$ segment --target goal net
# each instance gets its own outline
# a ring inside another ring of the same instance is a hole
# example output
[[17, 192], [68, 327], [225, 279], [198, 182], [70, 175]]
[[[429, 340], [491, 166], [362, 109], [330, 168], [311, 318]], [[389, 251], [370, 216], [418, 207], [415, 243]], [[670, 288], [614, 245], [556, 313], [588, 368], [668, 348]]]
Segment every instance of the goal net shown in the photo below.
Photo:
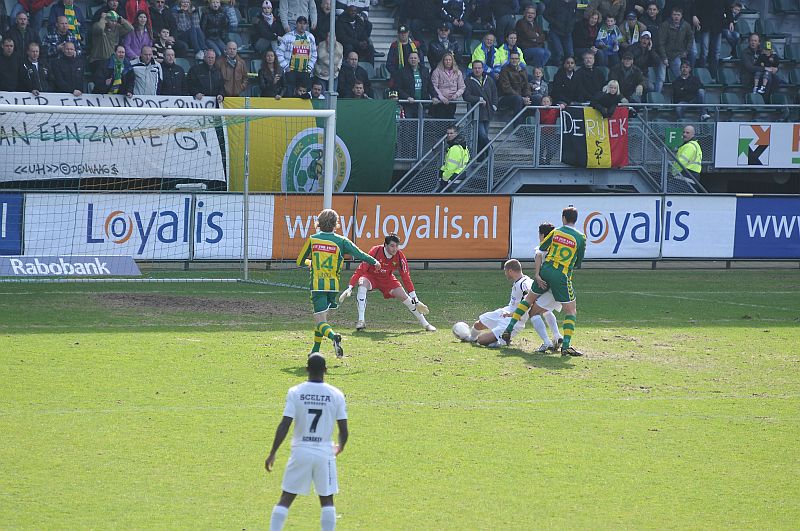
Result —
[[282, 103], [260, 98], [229, 98], [219, 110], [213, 99], [198, 100], [188, 97], [91, 95], [78, 99], [60, 94], [4, 93], [0, 106], [0, 281], [45, 280], [146, 280], [225, 281], [252, 280], [251, 271], [273, 261], [290, 260], [296, 257], [298, 242], [284, 236], [288, 219], [311, 219], [321, 208], [331, 205], [335, 173], [335, 111], [313, 109], [301, 99]]

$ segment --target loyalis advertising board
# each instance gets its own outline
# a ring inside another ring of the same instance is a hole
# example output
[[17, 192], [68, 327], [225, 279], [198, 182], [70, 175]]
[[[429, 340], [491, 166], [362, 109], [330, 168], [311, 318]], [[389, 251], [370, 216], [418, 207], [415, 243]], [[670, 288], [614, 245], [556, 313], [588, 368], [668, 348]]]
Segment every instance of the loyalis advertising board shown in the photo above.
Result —
[[[444, 197], [429, 197], [394, 195], [334, 195], [333, 206], [340, 215], [341, 233], [346, 235], [364, 251], [377, 244], [382, 243], [385, 235], [394, 232], [401, 238], [403, 251], [409, 259], [452, 260], [465, 259], [504, 259], [508, 256], [510, 197], [490, 196]], [[273, 258], [294, 259], [306, 238], [315, 232], [314, 218], [319, 211], [319, 203], [303, 195], [288, 195], [281, 198], [276, 197], [275, 210]]]

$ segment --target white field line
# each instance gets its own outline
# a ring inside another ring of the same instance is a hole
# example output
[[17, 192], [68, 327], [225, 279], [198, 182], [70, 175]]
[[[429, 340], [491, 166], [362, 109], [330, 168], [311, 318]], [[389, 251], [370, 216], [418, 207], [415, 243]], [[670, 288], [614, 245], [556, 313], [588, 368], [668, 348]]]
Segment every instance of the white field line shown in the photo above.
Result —
[[[102, 294], [126, 294], [131, 293], [140, 294], [144, 293], [151, 294], [186, 294], [186, 290], [177, 290], [167, 289], [127, 291], [99, 290], [88, 291], [62, 290], [34, 291], [0, 291], [0, 295], [32, 295], [51, 294], [55, 295], [72, 294], [85, 294], [89, 293]], [[744, 295], [753, 294], [786, 295], [800, 294], [800, 290], [777, 290], [769, 291], [761, 290], [705, 291], [691, 290], [696, 294], [723, 295]], [[668, 296], [656, 291], [602, 290], [598, 291], [588, 290], [581, 290], [580, 294], [593, 295], [603, 295], [614, 294]], [[266, 291], [241, 289], [234, 293], [253, 294], [293, 293], [296, 289], [308, 290], [307, 286], [288, 286], [284, 289], [278, 289]], [[218, 295], [223, 293], [219, 290], [192, 290], [191, 294], [201, 294]], [[465, 291], [439, 291], [436, 293], [447, 294], [463, 294]]]
[[[692, 395], [665, 397], [635, 396], [611, 398], [588, 398], [572, 397], [545, 399], [507, 400], [439, 401], [362, 401], [349, 399], [350, 406], [370, 408], [395, 407], [474, 410], [516, 409], [521, 405], [581, 403], [668, 402], [714, 401], [715, 402], [745, 400], [743, 401], [784, 400], [791, 401], [800, 400], [800, 395], [733, 395], [715, 394], [713, 395]], [[213, 406], [122, 406], [113, 408], [7, 409], [0, 409], [0, 417], [5, 417], [28, 415], [71, 415], [190, 412], [195, 411], [214, 411], [225, 412], [251, 410], [264, 411], [277, 410], [276, 403], [268, 404], [236, 404]], [[800, 422], [800, 416], [780, 417], [753, 415], [720, 415], [695, 413], [653, 412], [632, 413], [628, 411], [600, 411], [569, 408], [565, 409], [557, 408], [566, 413], [600, 414], [651, 417], [665, 417], [705, 419], [709, 418], [751, 420], [766, 420]]]

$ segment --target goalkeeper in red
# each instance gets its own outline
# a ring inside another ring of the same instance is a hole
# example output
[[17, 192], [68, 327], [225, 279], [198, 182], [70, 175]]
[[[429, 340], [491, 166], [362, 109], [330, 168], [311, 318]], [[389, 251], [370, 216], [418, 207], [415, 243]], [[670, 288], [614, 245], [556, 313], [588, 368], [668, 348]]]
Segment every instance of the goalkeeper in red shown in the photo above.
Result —
[[[385, 299], [394, 298], [402, 302], [417, 319], [423, 328], [428, 331], [436, 331], [436, 328], [427, 321], [424, 314], [428, 314], [428, 309], [425, 304], [418, 300], [410, 274], [408, 262], [404, 254], [400, 249], [400, 238], [393, 233], [386, 236], [383, 244], [372, 247], [368, 254], [379, 261], [379, 268], [372, 268], [363, 263], [356, 269], [349, 282], [348, 288], [341, 295], [338, 301], [343, 302], [346, 298], [351, 296], [353, 290], [358, 284], [357, 295], [358, 319], [355, 330], [362, 330], [366, 328], [365, 313], [368, 292], [374, 289], [380, 290]], [[394, 275], [395, 271], [399, 272], [407, 292]]]
[[539, 249], [547, 254], [530, 292], [519, 304], [501, 338], [510, 344], [511, 332], [519, 319], [527, 312], [541, 294], [551, 290], [555, 300], [561, 303], [565, 317], [563, 324], [563, 342], [561, 350], [561, 356], [581, 356], [582, 354], [569, 344], [575, 328], [577, 310], [575, 296], [572, 284], [572, 274], [574, 269], [580, 266], [584, 256], [586, 236], [575, 228], [578, 216], [577, 209], [571, 206], [562, 211], [563, 226], [552, 231], [540, 244]]
[[378, 261], [361, 250], [346, 237], [335, 234], [335, 230], [340, 227], [338, 213], [332, 209], [324, 209], [317, 217], [316, 226], [319, 232], [311, 236], [304, 245], [297, 259], [298, 266], [306, 265], [310, 267], [310, 287], [316, 325], [314, 333], [314, 344], [310, 353], [319, 352], [323, 338], [326, 337], [331, 340], [337, 357], [341, 358], [344, 354], [341, 344], [342, 336], [334, 332], [327, 320], [328, 310], [339, 307], [336, 299], [339, 289], [339, 277], [344, 256], [348, 254], [357, 259], [377, 267]]

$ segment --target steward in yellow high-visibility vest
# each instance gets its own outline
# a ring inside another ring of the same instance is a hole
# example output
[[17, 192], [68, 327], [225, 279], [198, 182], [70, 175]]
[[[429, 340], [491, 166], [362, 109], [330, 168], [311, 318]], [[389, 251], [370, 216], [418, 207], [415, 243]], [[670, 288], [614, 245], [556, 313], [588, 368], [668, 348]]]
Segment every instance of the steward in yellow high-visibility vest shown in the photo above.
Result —
[[693, 126], [689, 125], [684, 128], [682, 136], [684, 142], [678, 149], [676, 154], [677, 162], [673, 163], [671, 172], [673, 176], [685, 175], [699, 181], [699, 177], [702, 169], [702, 150], [698, 142], [694, 138], [695, 134], [695, 130]]
[[466, 142], [455, 127], [452, 126], [447, 128], [447, 150], [445, 154], [444, 162], [440, 170], [439, 175], [440, 179], [435, 193], [443, 191], [452, 183], [460, 183], [462, 175], [470, 159], [469, 151], [467, 147]]

